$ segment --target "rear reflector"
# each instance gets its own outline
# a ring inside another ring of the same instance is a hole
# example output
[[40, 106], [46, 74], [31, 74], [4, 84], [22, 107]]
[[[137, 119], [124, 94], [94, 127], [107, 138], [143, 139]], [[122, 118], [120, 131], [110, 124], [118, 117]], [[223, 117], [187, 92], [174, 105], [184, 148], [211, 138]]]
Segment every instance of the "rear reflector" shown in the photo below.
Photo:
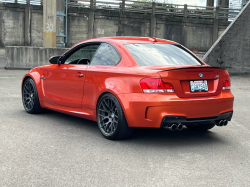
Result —
[[226, 77], [228, 78], [224, 81], [223, 86], [223, 90], [228, 89], [230, 89], [231, 88], [230, 77]]
[[168, 83], [162, 81], [162, 79], [152, 78], [144, 78], [146, 79], [142, 79], [140, 82], [141, 87], [144, 93], [157, 93], [170, 92], [174, 92], [174, 88], [173, 88], [172, 84]]

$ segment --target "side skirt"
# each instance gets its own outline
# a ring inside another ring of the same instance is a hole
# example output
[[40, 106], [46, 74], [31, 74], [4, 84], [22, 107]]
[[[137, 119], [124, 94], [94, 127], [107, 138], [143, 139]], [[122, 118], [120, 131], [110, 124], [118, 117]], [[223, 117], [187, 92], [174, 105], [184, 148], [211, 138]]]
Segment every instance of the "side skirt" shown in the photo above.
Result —
[[48, 109], [63, 113], [78, 117], [83, 118], [94, 121], [97, 121], [96, 116], [96, 110], [85, 109], [79, 108], [73, 108], [62, 106], [57, 105], [49, 103], [44, 101], [43, 104], [44, 107]]

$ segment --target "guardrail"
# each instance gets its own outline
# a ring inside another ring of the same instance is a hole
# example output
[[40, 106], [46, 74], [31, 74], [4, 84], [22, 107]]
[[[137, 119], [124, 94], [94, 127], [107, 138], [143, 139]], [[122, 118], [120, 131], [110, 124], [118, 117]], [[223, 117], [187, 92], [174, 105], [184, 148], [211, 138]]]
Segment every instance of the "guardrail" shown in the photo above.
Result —
[[189, 5], [172, 4], [168, 3], [152, 2], [148, 2], [128, 0], [114, 0], [110, 1], [100, 0], [78, 0], [76, 1], [71, 1], [68, 3], [69, 7], [79, 7], [90, 8], [93, 2], [93, 9], [101, 9], [117, 11], [128, 12], [133, 12], [145, 14], [150, 14], [170, 16], [177, 17], [195, 18], [202, 19], [216, 19], [232, 21], [238, 14], [242, 9], [233, 9], [218, 7], [199, 6]]
[[121, 12], [133, 12], [145, 14], [150, 14], [170, 16], [177, 17], [194, 18], [201, 19], [215, 19], [232, 21], [238, 14], [242, 9], [234, 9], [218, 7], [199, 6], [189, 5], [172, 4], [168, 3], [152, 2], [148, 2], [128, 0], [114, 0], [110, 1], [100, 0], [81, 0], [73, 1], [71, 0], [68, 4], [69, 7], [79, 7], [90, 8], [92, 3], [94, 9], [101, 9], [117, 11]]
[[42, 0], [0, 0], [0, 3], [12, 3], [27, 4], [28, 3], [32, 5], [42, 5]]
[[[198, 6], [190, 5], [185, 5], [165, 3], [158, 2], [152, 1], [154, 2], [148, 2], [128, 0], [112, 0], [108, 1], [102, 0], [65, 0], [68, 1], [68, 7], [88, 8], [109, 10], [122, 12], [126, 12], [146, 14], [162, 15], [166, 16], [179, 17], [189, 18], [206, 19], [217, 19], [221, 20], [232, 21], [237, 16], [241, 9], [234, 9], [219, 7]], [[25, 4], [28, 2], [34, 5], [42, 5], [43, 0], [0, 0], [0, 3], [16, 3]]]

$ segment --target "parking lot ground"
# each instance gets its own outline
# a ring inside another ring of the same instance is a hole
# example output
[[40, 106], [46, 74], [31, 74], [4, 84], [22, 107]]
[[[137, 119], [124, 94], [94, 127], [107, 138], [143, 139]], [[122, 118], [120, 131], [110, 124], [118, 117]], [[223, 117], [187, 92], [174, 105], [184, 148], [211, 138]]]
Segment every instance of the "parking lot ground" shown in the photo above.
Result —
[[211, 131], [204, 133], [193, 132], [186, 129], [174, 132], [164, 129], [137, 129], [133, 137], [129, 140], [117, 141], [110, 141], [103, 138], [95, 122], [51, 111], [36, 115], [27, 114], [22, 107], [20, 86], [22, 77], [27, 71], [22, 70], [8, 70], [0, 69], [0, 186], [116, 186], [193, 186], [249, 186], [250, 176], [250, 122], [250, 76], [232, 76], [232, 91], [235, 96], [234, 113], [233, 120], [225, 127], [215, 127]]

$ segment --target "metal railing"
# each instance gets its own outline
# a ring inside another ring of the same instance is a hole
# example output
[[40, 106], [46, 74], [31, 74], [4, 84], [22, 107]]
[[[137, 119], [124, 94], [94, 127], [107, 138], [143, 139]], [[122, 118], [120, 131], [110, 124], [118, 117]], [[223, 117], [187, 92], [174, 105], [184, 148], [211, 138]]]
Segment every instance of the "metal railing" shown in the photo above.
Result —
[[[148, 2], [129, 0], [111, 0], [107, 1], [103, 0], [68, 0], [68, 7], [89, 8], [91, 7], [91, 3], [93, 3], [93, 9], [101, 9], [113, 11], [126, 12], [145, 14], [151, 14], [167, 16], [176, 17], [192, 18], [203, 19], [215, 19], [231, 21], [237, 16], [241, 9], [234, 9], [219, 7], [196, 6], [192, 5], [186, 5], [174, 4], [155, 2]], [[28, 0], [0, 0], [0, 3], [15, 3], [26, 4]], [[30, 0], [30, 4], [35, 5], [42, 5], [43, 0]]]
[[93, 7], [96, 9], [100, 9], [118, 11], [128, 12], [132, 12], [144, 14], [152, 14], [153, 10], [155, 15], [162, 15], [176, 17], [198, 18], [199, 19], [214, 19], [216, 18], [222, 20], [226, 20], [231, 21], [237, 16], [241, 9], [233, 9], [218, 7], [199, 6], [189, 5], [172, 4], [168, 3], [152, 2], [148, 2], [128, 0], [114, 0], [110, 1], [100, 0], [80, 0], [74, 1], [70, 0], [68, 4], [69, 7], [77, 7], [90, 8], [90, 4], [93, 3]]
[[[23, 4], [27, 4], [27, 0], [0, 0], [0, 3], [16, 3]], [[30, 4], [33, 5], [42, 5], [42, 0], [30, 0]]]

